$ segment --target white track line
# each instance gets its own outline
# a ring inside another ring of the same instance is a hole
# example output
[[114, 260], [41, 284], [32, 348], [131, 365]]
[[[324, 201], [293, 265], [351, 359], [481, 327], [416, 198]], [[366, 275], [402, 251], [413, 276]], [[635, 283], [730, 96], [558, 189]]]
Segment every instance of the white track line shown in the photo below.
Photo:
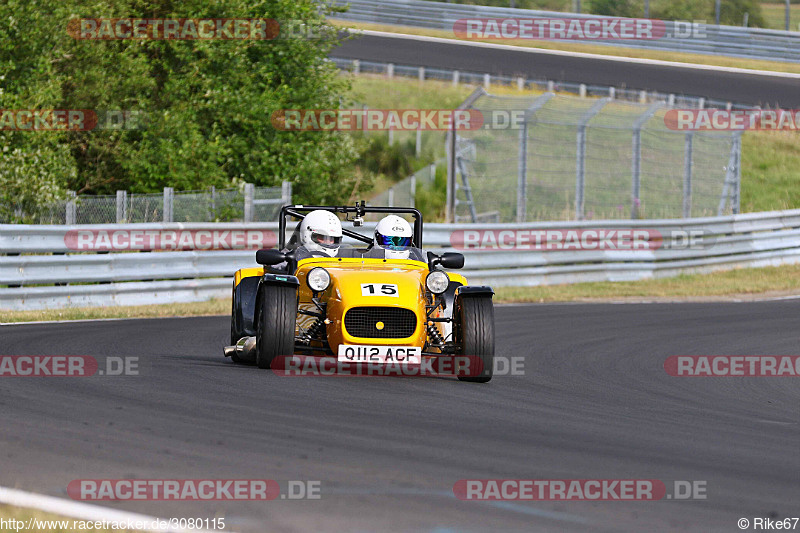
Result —
[[[65, 517], [94, 522], [98, 521], [117, 522], [154, 522], [164, 519], [78, 502], [18, 490], [0, 486], [0, 503], [16, 507], [32, 509]], [[213, 533], [208, 530], [191, 529], [169, 528], [150, 528], [138, 530], [157, 533]]]
[[485, 48], [518, 52], [574, 57], [599, 60], [680, 68], [689, 69], [764, 76], [793, 79], [800, 79], [800, 73], [793, 73], [698, 64], [650, 59], [615, 56], [558, 50], [544, 49], [474, 41], [387, 32], [380, 31], [351, 29], [350, 32], [373, 36], [394, 38], [446, 44]]

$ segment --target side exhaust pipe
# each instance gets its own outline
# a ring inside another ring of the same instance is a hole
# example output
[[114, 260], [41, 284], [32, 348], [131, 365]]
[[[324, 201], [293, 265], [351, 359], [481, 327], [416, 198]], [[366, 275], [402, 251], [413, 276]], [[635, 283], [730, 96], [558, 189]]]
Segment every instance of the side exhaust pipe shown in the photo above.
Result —
[[256, 356], [256, 339], [255, 335], [250, 337], [244, 337], [238, 341], [236, 345], [224, 347], [223, 351], [225, 357], [231, 357], [235, 355], [241, 359], [248, 360], [254, 360]]

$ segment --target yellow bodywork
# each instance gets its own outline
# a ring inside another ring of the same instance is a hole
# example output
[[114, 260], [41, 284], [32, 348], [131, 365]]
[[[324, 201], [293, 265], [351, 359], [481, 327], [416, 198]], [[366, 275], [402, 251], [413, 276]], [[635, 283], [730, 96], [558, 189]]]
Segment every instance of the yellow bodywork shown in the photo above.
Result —
[[[316, 311], [312, 298], [312, 292], [306, 282], [307, 272], [316, 267], [324, 267], [331, 275], [331, 285], [317, 297], [327, 304], [327, 315], [329, 322], [326, 326], [328, 344], [335, 355], [340, 344], [365, 345], [391, 345], [424, 347], [427, 339], [426, 322], [426, 302], [425, 278], [429, 272], [427, 263], [413, 260], [389, 260], [369, 258], [311, 258], [300, 261], [295, 274], [299, 280], [298, 308]], [[363, 306], [378, 307], [398, 307], [412, 310], [417, 318], [415, 332], [408, 338], [372, 338], [354, 337], [345, 329], [344, 316], [350, 308]], [[362, 294], [362, 284], [392, 284], [397, 286], [397, 296], [387, 296], [382, 294], [370, 295]], [[263, 275], [263, 268], [250, 268], [237, 271], [234, 278], [237, 285], [242, 278]], [[297, 327], [306, 329], [317, 319], [298, 313]], [[466, 279], [459, 274], [447, 273], [451, 281], [466, 285]], [[439, 314], [438, 309], [434, 316]]]

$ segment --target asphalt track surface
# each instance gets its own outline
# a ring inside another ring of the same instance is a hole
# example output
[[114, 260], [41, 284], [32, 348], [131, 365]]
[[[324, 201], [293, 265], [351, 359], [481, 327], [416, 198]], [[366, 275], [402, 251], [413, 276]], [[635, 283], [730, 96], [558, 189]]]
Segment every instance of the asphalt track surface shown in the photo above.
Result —
[[[287, 480], [321, 480], [321, 499], [312, 501], [230, 502], [130, 502], [105, 505], [162, 517], [227, 516], [227, 529], [247, 532], [286, 531], [663, 531], [734, 532], [738, 518], [799, 516], [800, 512], [800, 390], [798, 378], [684, 378], [667, 376], [662, 366], [667, 356], [692, 354], [787, 355], [798, 354], [798, 301], [715, 304], [597, 304], [497, 306], [498, 355], [523, 356], [525, 376], [497, 377], [484, 385], [439, 378], [280, 377], [269, 371], [234, 364], [221, 355], [230, 328], [227, 317], [210, 317], [0, 326], [0, 353], [18, 355], [139, 356], [140, 376], [0, 378], [0, 485], [62, 497], [74, 479], [275, 479], [284, 489]], [[614, 502], [481, 502], [456, 500], [451, 489], [457, 480], [472, 479], [660, 479], [671, 489], [673, 480], [707, 481], [707, 499], [694, 501]]]
[[522, 76], [556, 81], [603, 85], [703, 97], [752, 105], [779, 106], [786, 109], [800, 109], [800, 80], [770, 76], [701, 70], [671, 66], [639, 64], [593, 58], [558, 56], [542, 52], [505, 50], [416, 40], [406, 38], [363, 35], [346, 41], [330, 53], [335, 57], [439, 68], [455, 69], [499, 75]]

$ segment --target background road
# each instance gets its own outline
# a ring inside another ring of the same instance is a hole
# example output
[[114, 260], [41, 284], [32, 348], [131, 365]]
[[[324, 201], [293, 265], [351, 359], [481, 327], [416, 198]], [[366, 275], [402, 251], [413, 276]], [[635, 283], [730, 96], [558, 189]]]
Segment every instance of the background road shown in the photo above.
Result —
[[[800, 381], [796, 378], [678, 378], [665, 375], [662, 362], [672, 354], [798, 354], [798, 301], [727, 304], [534, 305], [497, 307], [498, 354], [525, 357], [525, 376], [497, 377], [486, 386], [432, 378], [288, 378], [232, 363], [221, 356], [229, 328], [227, 317], [213, 317], [0, 326], [0, 353], [8, 355], [48, 355], [139, 356], [141, 375], [128, 377], [52, 378], [0, 378], [0, 485], [65, 497], [69, 481], [83, 478], [267, 478], [279, 480], [320, 480], [322, 499], [316, 501], [228, 502], [130, 502], [109, 505], [163, 517], [211, 517], [222, 512], [238, 531], [707, 531], [735, 532], [738, 517], [783, 517], [800, 515]], [[451, 492], [456, 480], [469, 478], [620, 479], [700, 480], [707, 481], [706, 501], [606, 502], [521, 502], [500, 504], [456, 501]]]
[[498, 75], [519, 76], [565, 82], [583, 83], [698, 96], [744, 104], [777, 106], [793, 109], [800, 108], [800, 79], [682, 68], [669, 66], [640, 64], [591, 58], [552, 55], [545, 52], [505, 50], [417, 40], [406, 38], [364, 35], [347, 41], [331, 52], [332, 56], [348, 59], [357, 59], [438, 68], [450, 68]]

